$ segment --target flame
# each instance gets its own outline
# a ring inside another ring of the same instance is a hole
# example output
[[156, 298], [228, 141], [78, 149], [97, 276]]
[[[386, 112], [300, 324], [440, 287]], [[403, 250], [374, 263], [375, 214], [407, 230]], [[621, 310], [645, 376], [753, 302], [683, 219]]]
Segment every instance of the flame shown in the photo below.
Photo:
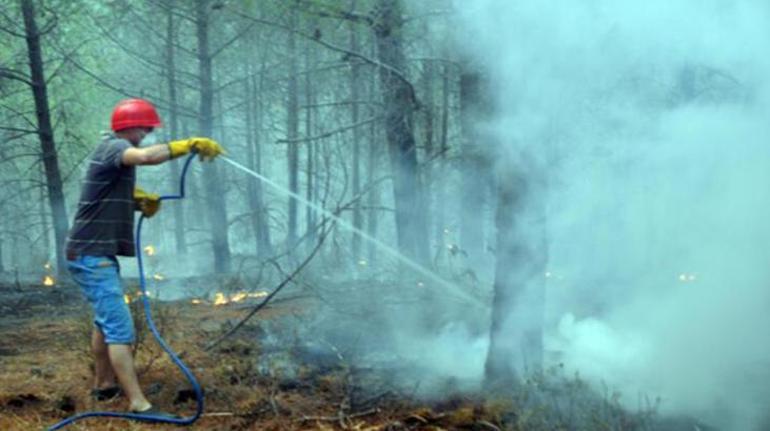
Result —
[[50, 262], [46, 262], [44, 265], [44, 268], [47, 270], [51, 270], [52, 268], [52, 266]]
[[126, 304], [130, 304], [131, 302], [131, 297], [129, 295], [125, 294], [124, 296], [124, 300]]
[[143, 250], [148, 256], [152, 256], [155, 255], [156, 251], [155, 247], [152, 245], [147, 245]]
[[[259, 298], [264, 297], [268, 295], [268, 293], [263, 291], [258, 292], [249, 293], [245, 292], [239, 292], [232, 295], [228, 297], [223, 293], [219, 292], [215, 293], [214, 301], [214, 305], [225, 305], [231, 303], [240, 302], [248, 298]], [[193, 301], [194, 304], [198, 304], [203, 301], [195, 299]]]
[[229, 302], [228, 300], [223, 293], [219, 292], [215, 293], [214, 305], [224, 305], [228, 303]]
[[191, 302], [193, 304], [201, 304], [203, 301], [199, 299], [195, 298], [197, 299], [192, 299]]
[[241, 292], [234, 295], [230, 298], [230, 301], [235, 302], [239, 302], [246, 298], [247, 298], [248, 295], [245, 293]]
[[43, 279], [43, 285], [46, 286], [54, 286], [55, 284], [55, 278], [50, 275], [45, 275]]
[[153, 279], [159, 281], [165, 280], [165, 277], [162, 275], [157, 273], [153, 275]]

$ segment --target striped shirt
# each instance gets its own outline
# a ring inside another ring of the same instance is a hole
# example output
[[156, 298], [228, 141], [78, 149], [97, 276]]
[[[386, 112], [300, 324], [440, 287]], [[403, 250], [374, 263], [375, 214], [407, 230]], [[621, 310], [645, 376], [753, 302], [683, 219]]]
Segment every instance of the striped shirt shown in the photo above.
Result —
[[109, 135], [98, 145], [90, 157], [88, 169], [83, 185], [74, 222], [69, 233], [66, 246], [68, 255], [112, 255], [135, 256], [134, 240], [133, 233], [135, 204], [133, 200], [133, 191], [135, 183], [135, 167], [122, 165], [122, 156], [124, 151], [132, 146], [129, 141]]

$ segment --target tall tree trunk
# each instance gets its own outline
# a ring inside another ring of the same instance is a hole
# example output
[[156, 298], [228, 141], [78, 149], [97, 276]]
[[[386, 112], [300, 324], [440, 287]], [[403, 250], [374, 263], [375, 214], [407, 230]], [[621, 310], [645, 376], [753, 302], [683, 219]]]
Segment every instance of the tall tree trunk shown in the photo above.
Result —
[[433, 194], [431, 193], [433, 185], [433, 167], [435, 163], [434, 134], [434, 85], [435, 65], [433, 61], [429, 59], [423, 68], [423, 72], [422, 81], [424, 93], [423, 111], [424, 127], [424, 137], [425, 159], [429, 161], [424, 164], [423, 172], [425, 197], [424, 202], [424, 209], [426, 224], [426, 236], [429, 244], [431, 244], [430, 238], [432, 221], [431, 212], [433, 201]]
[[385, 109], [386, 134], [393, 175], [396, 226], [399, 249], [407, 256], [420, 263], [427, 264], [429, 260], [425, 216], [423, 204], [424, 191], [419, 177], [417, 154], [414, 135], [413, 115], [416, 107], [415, 95], [412, 86], [405, 81], [405, 58], [402, 45], [403, 21], [401, 0], [377, 0], [377, 22], [373, 25], [380, 62], [400, 72], [402, 77], [389, 68], [381, 67], [379, 72]]
[[[367, 155], [367, 184], [372, 185], [375, 181], [377, 170], [377, 161], [378, 151], [381, 145], [378, 132], [379, 128], [377, 123], [372, 123], [369, 128]], [[373, 238], [377, 237], [379, 214], [377, 209], [380, 199], [380, 192], [379, 187], [374, 187], [369, 190], [367, 194], [367, 205], [369, 208], [367, 212], [366, 233]], [[368, 99], [372, 101], [377, 101], [381, 97], [381, 93], [377, 87], [378, 81], [377, 76], [372, 75], [368, 83]], [[367, 256], [368, 266], [372, 269], [376, 267], [377, 248], [373, 242], [368, 242]], [[369, 113], [371, 117], [381, 114], [375, 105], [370, 105]], [[376, 43], [372, 43], [372, 56], [376, 56]]]
[[[175, 5], [175, 0], [167, 0], [167, 6], [170, 8], [166, 18], [166, 61], [165, 65], [167, 77], [167, 89], [169, 100], [169, 124], [168, 140], [179, 139], [178, 108], [178, 100], [176, 80], [175, 49], [174, 45], [175, 41], [175, 27], [174, 14], [171, 10]], [[177, 255], [187, 255], [187, 244], [184, 231], [185, 225], [185, 217], [183, 202], [181, 201], [173, 204], [173, 211], [175, 223], [173, 228]], [[180, 173], [179, 160], [174, 160], [170, 162], [171, 166], [171, 171], [170, 182], [171, 190], [175, 190], [179, 187], [178, 180]]]
[[[314, 66], [315, 60], [314, 49], [306, 43], [305, 50], [305, 102], [307, 106], [305, 110], [305, 125], [304, 130], [305, 136], [312, 136], [314, 127], [314, 118], [315, 108], [311, 107], [316, 102], [315, 90], [313, 84], [314, 75], [308, 72]], [[306, 188], [305, 197], [308, 202], [313, 202], [313, 186], [315, 173], [314, 154], [312, 141], [305, 142], [306, 152], [306, 162], [305, 166], [306, 182]], [[314, 215], [315, 211], [310, 205], [306, 205], [306, 217], [305, 217], [307, 237], [306, 246], [309, 253], [314, 248], [317, 237], [315, 226], [315, 219]]]
[[[212, 236], [212, 242], [214, 258], [214, 268], [217, 273], [225, 273], [231, 271], [231, 254], [229, 246], [225, 189], [221, 181], [217, 163], [205, 163], [203, 166], [207, 205]], [[196, 31], [198, 43], [198, 51], [200, 90], [199, 128], [202, 136], [212, 136], [213, 128], [213, 95], [212, 58], [209, 52], [209, 28], [208, 15], [210, 9], [208, 0], [199, 0], [196, 4]]]
[[497, 183], [497, 203], [496, 218], [497, 236], [495, 278], [490, 343], [485, 368], [485, 377], [492, 386], [509, 384], [516, 381], [525, 372], [536, 372], [541, 370], [543, 354], [542, 339], [545, 299], [545, 269], [547, 257], [545, 230], [545, 220], [541, 185], [531, 177], [524, 176], [522, 167], [509, 163], [500, 167]]
[[[255, 100], [252, 98], [255, 91], [252, 87], [254, 84], [253, 76], [248, 76], [254, 73], [250, 62], [248, 62], [246, 69], [247, 76], [244, 80], [244, 98], [245, 108], [244, 112], [245, 116], [246, 132], [246, 163], [248, 168], [257, 171], [256, 164], [256, 150], [255, 135], [259, 133], [255, 128], [254, 124], [255, 110]], [[248, 177], [246, 186], [247, 200], [249, 207], [252, 230], [255, 240], [255, 254], [260, 257], [261, 249], [259, 239], [260, 222], [259, 221], [259, 214], [261, 210], [257, 203], [257, 184], [259, 180], [252, 177]]]
[[[299, 192], [298, 183], [298, 176], [299, 152], [297, 143], [299, 122], [298, 113], [298, 93], [296, 36], [292, 30], [289, 34], [288, 46], [289, 70], [287, 96], [287, 152], [289, 183], [289, 190], [295, 194]], [[288, 210], [287, 247], [291, 249], [297, 243], [298, 203], [294, 197], [289, 197]], [[290, 27], [293, 31], [298, 28], [298, 11], [295, 3], [292, 7], [290, 14]]]
[[[254, 203], [258, 209], [257, 216], [257, 221], [259, 228], [257, 232], [257, 238], [260, 255], [265, 257], [272, 256], [274, 253], [271, 238], [270, 227], [267, 210], [267, 207], [264, 202], [264, 195], [262, 182], [255, 179], [255, 199]], [[258, 85], [257, 81], [253, 81], [253, 87], [254, 91], [252, 100], [256, 100], [256, 116], [255, 121], [256, 125], [254, 148], [255, 164], [254, 169], [258, 172], [262, 172], [263, 166], [262, 162], [261, 139], [261, 134], [263, 129], [264, 107], [264, 102], [262, 96], [264, 93], [264, 79], [266, 71], [266, 63], [263, 56], [261, 64]]]
[[485, 145], [481, 140], [476, 126], [485, 114], [486, 104], [483, 100], [480, 75], [474, 71], [463, 71], [460, 77], [460, 84], [462, 139], [462, 166], [461, 170], [462, 186], [461, 198], [463, 204], [460, 211], [459, 236], [460, 246], [467, 254], [470, 266], [477, 271], [485, 263], [484, 230], [484, 217], [480, 217], [486, 206], [487, 198], [486, 193], [489, 182], [488, 174], [490, 170], [489, 159], [483, 149]]
[[437, 254], [445, 251], [446, 241], [445, 241], [447, 230], [445, 213], [446, 211], [446, 190], [445, 185], [449, 172], [446, 162], [446, 158], [448, 150], [449, 96], [450, 89], [449, 80], [450, 66], [445, 64], [443, 68], [442, 85], [441, 117], [440, 132], [439, 154], [440, 163], [437, 164], [438, 176], [443, 179], [438, 181], [434, 189], [435, 199], [435, 236], [438, 248]]
[[45, 170], [49, 205], [50, 205], [55, 237], [57, 262], [57, 271], [60, 275], [64, 272], [65, 264], [64, 248], [68, 229], [68, 223], [61, 177], [51, 121], [50, 114], [39, 33], [35, 17], [34, 5], [32, 0], [21, 0], [21, 7], [23, 15], [33, 95], [36, 109], [37, 129], [41, 147], [41, 153]]
[[41, 185], [39, 189], [39, 197], [41, 230], [43, 249], [45, 252], [45, 258], [50, 260], [51, 245], [49, 232], [48, 215], [46, 209], [46, 196], [44, 184], [45, 184], [45, 170], [43, 165], [41, 164], [40, 168], [41, 180]]
[[[359, 102], [361, 98], [361, 66], [358, 59], [354, 58], [351, 61], [351, 73], [350, 77], [351, 95], [351, 124], [357, 124], [360, 120], [360, 115]], [[353, 140], [352, 193], [355, 198], [360, 194], [361, 186], [361, 176], [360, 172], [361, 160], [361, 127], [354, 127], [352, 131], [353, 135]], [[362, 229], [363, 223], [363, 217], [361, 209], [360, 201], [355, 201], [353, 208], [353, 226], [358, 229]], [[353, 233], [352, 240], [352, 253], [355, 260], [362, 259], [361, 248], [361, 238], [357, 233]], [[351, 23], [350, 30], [350, 47], [353, 52], [359, 52], [360, 48], [357, 36], [358, 28], [355, 24]]]

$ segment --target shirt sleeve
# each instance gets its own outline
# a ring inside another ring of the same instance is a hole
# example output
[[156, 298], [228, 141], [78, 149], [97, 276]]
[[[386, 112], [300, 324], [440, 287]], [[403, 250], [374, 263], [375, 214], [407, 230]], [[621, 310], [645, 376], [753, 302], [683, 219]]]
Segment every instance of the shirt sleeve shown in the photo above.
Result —
[[110, 142], [104, 154], [104, 161], [108, 166], [112, 166], [118, 169], [122, 167], [122, 157], [125, 150], [133, 146], [127, 141], [122, 139], [115, 139]]

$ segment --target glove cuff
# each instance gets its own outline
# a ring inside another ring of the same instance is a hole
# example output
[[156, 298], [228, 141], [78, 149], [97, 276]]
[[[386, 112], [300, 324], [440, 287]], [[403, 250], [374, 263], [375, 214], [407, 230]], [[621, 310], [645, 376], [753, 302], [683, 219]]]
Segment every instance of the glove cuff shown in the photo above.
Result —
[[184, 155], [189, 152], [189, 148], [186, 144], [186, 141], [172, 141], [167, 144], [169, 149], [170, 159], [174, 159]]

